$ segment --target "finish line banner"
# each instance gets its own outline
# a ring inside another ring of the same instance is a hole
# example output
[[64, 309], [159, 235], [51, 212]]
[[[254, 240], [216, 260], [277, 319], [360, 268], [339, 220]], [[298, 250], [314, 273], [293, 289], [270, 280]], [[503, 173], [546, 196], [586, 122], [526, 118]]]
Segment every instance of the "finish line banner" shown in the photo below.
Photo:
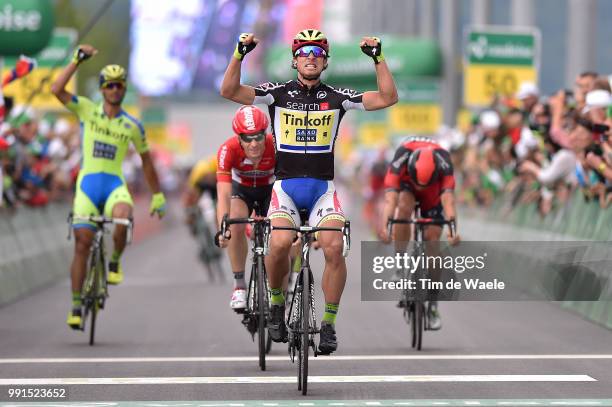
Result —
[[612, 289], [610, 282], [612, 271], [612, 250], [609, 242], [475, 242], [462, 242], [454, 247], [445, 242], [404, 243], [406, 250], [396, 250], [393, 245], [387, 245], [380, 242], [361, 242], [361, 301], [396, 301], [406, 297], [423, 300], [464, 301], [591, 301], [612, 300]]

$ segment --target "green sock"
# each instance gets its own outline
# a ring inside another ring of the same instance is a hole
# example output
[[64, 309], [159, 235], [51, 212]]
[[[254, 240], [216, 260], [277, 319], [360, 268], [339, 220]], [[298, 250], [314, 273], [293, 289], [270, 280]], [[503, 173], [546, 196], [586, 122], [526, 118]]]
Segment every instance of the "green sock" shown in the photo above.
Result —
[[121, 255], [122, 254], [116, 251], [113, 251], [110, 262], [117, 263], [119, 262]]
[[326, 303], [325, 306], [325, 311], [322, 320], [323, 321], [333, 325], [334, 324], [335, 324], [337, 314], [339, 306], [339, 304], [330, 303]]
[[271, 304], [276, 305], [284, 305], [285, 301], [285, 298], [283, 292], [281, 288], [270, 288], [271, 302]]
[[73, 291], [72, 294], [72, 304], [73, 308], [79, 308], [81, 305], [81, 295], [79, 291]]

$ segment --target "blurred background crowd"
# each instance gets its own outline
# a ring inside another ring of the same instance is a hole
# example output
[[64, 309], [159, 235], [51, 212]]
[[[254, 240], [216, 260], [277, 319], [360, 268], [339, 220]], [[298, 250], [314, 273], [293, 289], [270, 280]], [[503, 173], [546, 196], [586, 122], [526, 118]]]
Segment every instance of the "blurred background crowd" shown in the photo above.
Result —
[[[605, 211], [612, 202], [612, 143], [609, 138], [611, 96], [609, 76], [612, 54], [592, 50], [603, 49], [612, 29], [605, 18], [612, 14], [612, 2], [593, 0], [459, 0], [389, 0], [382, 3], [372, 0], [184, 0], [179, 3], [162, 0], [98, 1], [51, 0], [55, 27], [47, 48], [32, 57], [40, 61], [32, 73], [3, 88], [5, 119], [0, 128], [1, 211], [8, 212], [22, 206], [42, 206], [54, 201], [70, 201], [80, 158], [79, 123], [49, 95], [47, 80], [61, 70], [77, 42], [93, 43], [101, 52], [92, 63], [84, 64], [70, 91], [97, 99], [97, 71], [108, 62], [125, 65], [131, 75], [124, 108], [143, 121], [165, 191], [175, 190], [185, 183], [190, 167], [200, 159], [214, 155], [219, 145], [231, 135], [230, 119], [236, 107], [223, 101], [218, 94], [219, 84], [238, 35], [245, 30], [255, 32], [262, 42], [245, 63], [242, 82], [254, 84], [269, 80], [280, 81], [294, 77], [287, 48], [294, 33], [305, 27], [320, 27], [331, 40], [331, 58], [324, 79], [333, 85], [363, 90], [375, 88], [373, 68], [360, 56], [356, 45], [363, 34], [380, 35], [400, 93], [400, 104], [382, 112], [351, 113], [343, 123], [336, 149], [338, 178], [354, 186], [364, 199], [366, 216], [374, 218], [384, 190], [383, 177], [395, 147], [407, 136], [433, 137], [451, 152], [454, 161], [459, 199], [467, 207], [488, 208], [501, 203], [508, 211], [522, 205], [535, 205], [543, 217], [571, 204], [578, 196]], [[132, 152], [124, 164], [125, 175], [134, 193], [142, 186], [139, 156]], [[501, 36], [505, 60], [488, 55]], [[489, 80], [500, 72], [503, 68], [509, 85]], [[486, 75], [476, 78], [470, 68], [487, 69]], [[511, 37], [514, 31], [524, 33], [528, 40]], [[6, 60], [3, 75], [13, 66]]]
[[467, 132], [451, 138], [448, 142], [461, 175], [461, 201], [470, 205], [489, 206], [498, 195], [505, 194], [511, 206], [523, 203], [537, 202], [540, 213], [546, 216], [553, 208], [565, 205], [575, 189], [579, 189], [586, 200], [592, 200], [604, 209], [608, 207], [612, 199], [612, 145], [609, 138], [612, 120], [609, 113], [612, 100], [608, 78], [592, 71], [585, 71], [577, 76], [572, 89], [562, 89], [549, 96], [541, 95], [537, 85], [524, 81], [513, 99], [500, 98], [493, 101], [490, 107], [475, 115], [472, 124]]

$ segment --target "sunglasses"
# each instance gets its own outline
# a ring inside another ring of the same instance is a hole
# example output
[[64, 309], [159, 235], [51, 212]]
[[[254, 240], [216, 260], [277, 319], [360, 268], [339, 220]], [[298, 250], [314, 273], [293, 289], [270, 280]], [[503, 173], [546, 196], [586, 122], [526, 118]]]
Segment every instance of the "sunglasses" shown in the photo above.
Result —
[[108, 82], [104, 84], [103, 85], [102, 87], [106, 89], [116, 89], [121, 90], [125, 88], [125, 84], [121, 82]]
[[243, 134], [239, 134], [240, 139], [245, 143], [249, 143], [253, 141], [260, 142], [264, 140], [265, 136], [265, 132], [262, 132], [258, 133], [249, 135]]
[[302, 47], [295, 51], [294, 56], [297, 57], [308, 57], [311, 53], [316, 57], [327, 57], [327, 52], [322, 48], [318, 46], [311, 45]]

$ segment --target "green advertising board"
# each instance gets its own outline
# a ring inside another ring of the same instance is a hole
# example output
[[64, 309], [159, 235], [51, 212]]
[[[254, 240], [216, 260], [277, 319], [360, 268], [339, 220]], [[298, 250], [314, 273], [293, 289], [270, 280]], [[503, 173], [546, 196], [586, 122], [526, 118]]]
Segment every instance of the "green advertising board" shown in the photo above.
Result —
[[537, 53], [536, 46], [536, 36], [532, 33], [520, 33], [508, 32], [504, 33], [479, 31], [471, 31], [468, 35], [467, 57], [469, 64], [485, 64], [508, 65], [530, 66], [535, 65]]
[[466, 48], [464, 55], [464, 105], [472, 107], [481, 107], [488, 106], [495, 97], [512, 98], [522, 82], [532, 82], [537, 84], [540, 52], [541, 35], [538, 29], [534, 27], [523, 27], [519, 28], [491, 26], [479, 26], [477, 27], [467, 27], [465, 31]]
[[[394, 77], [408, 77], [439, 76], [441, 72], [442, 58], [439, 46], [435, 41], [416, 39], [390, 39], [383, 38], [383, 48], [387, 63]], [[357, 43], [332, 43], [330, 49], [329, 68], [324, 72], [325, 80], [335, 84], [355, 86], [375, 84], [376, 79], [372, 60], [362, 53]], [[271, 81], [281, 81], [295, 78], [295, 72], [291, 67], [291, 60], [290, 45], [276, 45], [269, 50], [265, 61], [266, 71]]]
[[54, 16], [52, 4], [50, 0], [0, 0], [0, 56], [17, 56], [21, 54], [32, 55], [42, 50], [48, 43], [51, 37], [54, 26]]
[[[52, 68], [63, 67], [69, 62], [72, 55], [72, 50], [75, 45], [77, 39], [78, 33], [76, 29], [68, 28], [55, 28], [53, 31], [46, 47], [39, 52], [34, 54], [25, 54], [36, 59], [38, 68]], [[17, 56], [5, 57], [5, 64], [10, 67], [16, 63]]]

